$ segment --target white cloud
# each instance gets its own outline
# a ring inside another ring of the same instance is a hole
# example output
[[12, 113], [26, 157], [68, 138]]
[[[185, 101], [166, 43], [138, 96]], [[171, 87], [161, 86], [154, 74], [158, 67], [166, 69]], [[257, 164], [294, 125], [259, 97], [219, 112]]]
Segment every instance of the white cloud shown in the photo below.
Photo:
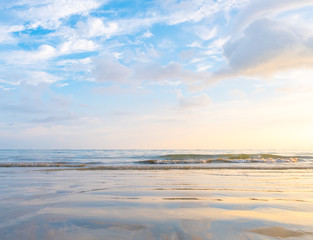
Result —
[[196, 41], [192, 42], [193, 43], [186, 45], [189, 47], [199, 48], [203, 45], [198, 41]]
[[[0, 85], [0, 89], [4, 91], [8, 91], [16, 89], [17, 88], [5, 87]], [[1, 79], [0, 78], [0, 80], [1, 80]]]
[[211, 39], [215, 37], [217, 33], [217, 27], [213, 27], [215, 28], [210, 29], [204, 26], [198, 26], [196, 27], [195, 28], [195, 32], [201, 39], [206, 41]]
[[248, 0], [221, 0], [217, 1], [211, 0], [184, 0], [180, 1], [174, 0], [169, 1], [167, 0], [163, 0], [159, 2], [161, 3], [161, 7], [167, 11], [168, 13], [165, 18], [169, 25], [173, 25], [182, 23], [187, 22], [197, 23], [216, 14], [220, 12], [224, 12], [228, 14], [232, 8], [240, 8], [246, 4]]
[[[86, 22], [80, 21], [76, 24], [76, 28], [64, 27], [60, 27], [55, 35], [60, 36], [66, 39], [67, 38], [83, 38], [89, 39], [90, 38], [101, 37], [107, 39], [109, 39], [115, 36], [118, 36], [137, 33], [148, 27], [149, 27], [156, 23], [162, 22], [164, 21], [163, 17], [158, 16], [154, 17], [140, 17], [142, 18], [135, 17], [127, 19], [120, 19], [109, 21], [104, 21], [103, 19], [94, 17], [89, 17]], [[140, 38], [149, 38], [153, 36], [153, 35], [150, 31], [146, 31]]]
[[20, 70], [16, 70], [13, 72], [8, 72], [2, 74], [8, 79], [10, 79], [5, 82], [12, 85], [20, 85], [24, 84], [33, 85], [37, 85], [41, 83], [46, 83], [50, 84], [54, 82], [56, 82], [60, 80], [60, 78], [56, 76], [43, 71], [37, 70], [28, 70], [22, 69]]
[[144, 38], [150, 38], [154, 35], [149, 31], [150, 30], [146, 31], [143, 35]]
[[[24, 84], [36, 85], [43, 82], [46, 83], [52, 83], [61, 80], [61, 78], [55, 76], [55, 72], [50, 74], [45, 71], [52, 70], [55, 66], [62, 67], [66, 70], [71, 70], [72, 72], [83, 71], [87, 73], [91, 70], [89, 68], [90, 60], [91, 59], [87, 58], [76, 60], [63, 60], [56, 62], [55, 61], [59, 56], [74, 53], [88, 52], [98, 50], [98, 45], [93, 42], [94, 41], [83, 39], [73, 39], [60, 44], [60, 45], [55, 48], [46, 44], [41, 45], [37, 50], [31, 51], [22, 50], [7, 52], [0, 57], [0, 60], [6, 63], [6, 67], [2, 67], [1, 74], [3, 79], [5, 79], [8, 83], [17, 85]], [[51, 62], [55, 62], [52, 66]]]
[[240, 77], [238, 76], [258, 78], [271, 77], [283, 71], [293, 69], [312, 68], [313, 64], [313, 30], [312, 26], [300, 24], [299, 23], [304, 21], [305, 16], [303, 16], [298, 12], [297, 17], [297, 21], [290, 21], [290, 15], [286, 14], [277, 19], [277, 15], [284, 13], [289, 10], [294, 10], [308, 6], [313, 6], [313, 0], [301, 0], [297, 1], [287, 0], [279, 0], [275, 1], [265, 0], [256, 0], [249, 3], [240, 13], [229, 37], [224, 39], [220, 38], [211, 44], [205, 54], [211, 56], [219, 56], [221, 53], [220, 49], [224, 49], [224, 55], [225, 59], [224, 64], [220, 70], [214, 72], [210, 78], [210, 82], [227, 78]]
[[30, 22], [29, 28], [36, 28], [40, 26], [44, 28], [50, 29], [54, 29], [58, 28], [61, 24], [61, 20], [75, 14], [86, 15], [92, 10], [97, 8], [102, 4], [98, 1], [94, 0], [50, 0], [43, 2], [34, 2], [28, 3], [28, 7], [26, 11], [19, 11], [18, 14], [20, 18]]
[[196, 71], [198, 72], [202, 72], [207, 70], [213, 67], [212, 64], [202, 63], [200, 65], [199, 63], [196, 67]]
[[207, 59], [203, 58], [196, 57], [196, 58], [191, 59], [190, 64], [201, 62]]
[[56, 86], [61, 88], [64, 87], [69, 86], [69, 83], [58, 83]]
[[228, 65], [219, 71], [215, 72], [212, 77], [214, 80], [239, 76], [264, 77], [270, 77], [281, 71], [300, 68], [312, 68], [313, 64], [313, 49], [311, 45], [311, 37], [309, 40], [300, 34], [299, 30], [292, 25], [289, 25], [285, 22], [272, 19], [260, 19], [251, 23], [244, 31], [239, 38], [231, 39], [224, 45], [224, 54], [228, 61]]
[[38, 61], [42, 62], [56, 56], [57, 54], [56, 49], [53, 47], [49, 45], [44, 44], [39, 47], [38, 50], [34, 51], [27, 51], [23, 50], [17, 51], [7, 52], [6, 56], [3, 56], [4, 61], [5, 61], [10, 64], [16, 64], [20, 65], [29, 64], [34, 64], [40, 62]]
[[235, 26], [233, 30], [233, 34], [236, 35], [236, 33], [240, 32], [247, 26], [252, 22], [258, 19], [263, 18], [267, 16], [274, 16], [281, 12], [284, 12], [288, 10], [292, 10], [304, 7], [313, 6], [313, 0], [296, 0], [298, 1], [290, 0], [255, 0], [250, 2], [250, 3], [240, 14], [237, 19]]
[[226, 38], [219, 38], [215, 40], [209, 45], [209, 49], [207, 52], [207, 54], [209, 50], [210, 51], [215, 53], [213, 54], [220, 53], [221, 53], [224, 45], [227, 41], [229, 41], [230, 38], [228, 37]]
[[24, 26], [20, 25], [6, 26], [1, 25], [0, 28], [0, 44], [15, 44], [18, 40], [12, 36], [12, 33], [24, 30], [25, 29]]
[[150, 82], [149, 85], [153, 85], [166, 86], [177, 86], [181, 85], [181, 81], [172, 81], [165, 80], [161, 81], [155, 82]]
[[60, 45], [58, 50], [60, 55], [65, 54], [69, 54], [77, 52], [85, 52], [94, 51], [100, 47], [93, 41], [85, 39], [74, 39], [65, 42]]
[[44, 44], [40, 46], [37, 50], [33, 51], [20, 50], [18, 51], [7, 52], [5, 56], [2, 56], [2, 60], [10, 64], [23, 65], [27, 65], [40, 63], [44, 65], [46, 61], [57, 57], [65, 54], [69, 54], [79, 52], [86, 52], [98, 50], [99, 46], [91, 40], [81, 39], [73, 39], [60, 44], [56, 49], [50, 45]]
[[77, 28], [78, 34], [82, 36], [83, 37], [89, 38], [101, 36], [106, 38], [110, 38], [111, 36], [116, 34], [119, 30], [119, 28], [118, 23], [114, 21], [110, 21], [105, 23], [99, 18], [88, 18], [87, 22], [86, 23], [81, 21], [77, 23]]
[[167, 18], [168, 23], [171, 25], [177, 24], [185, 22], [198, 22], [207, 17], [219, 11], [220, 10], [219, 5], [219, 4], [213, 1], [209, 1], [197, 0], [187, 1], [185, 0], [177, 2], [178, 1], [168, 1], [162, 0], [161, 4], [163, 8], [170, 12], [170, 13]]
[[122, 54], [123, 56], [122, 52], [112, 52], [113, 57], [116, 59], [121, 59]]
[[28, 84], [32, 85], [36, 85], [43, 82], [45, 83], [49, 83], [49, 84], [60, 80], [59, 78], [54, 75], [50, 74], [46, 72], [40, 71], [31, 71], [27, 72], [24, 71], [23, 73], [24, 77], [17, 80], [20, 82], [22, 81]]
[[176, 85], [178, 81], [179, 83], [182, 82], [185, 84], [190, 84], [204, 81], [209, 79], [210, 74], [206, 72], [194, 72], [190, 70], [184, 69], [182, 65], [178, 63], [174, 62], [163, 66], [159, 64], [155, 63], [145, 63], [135, 64], [128, 67], [120, 62], [109, 57], [101, 57], [93, 59], [94, 67], [92, 71], [92, 75], [97, 82], [107, 82], [126, 83], [130, 83], [135, 84], [141, 82], [153, 82], [161, 84], [163, 83], [167, 83], [167, 85]]

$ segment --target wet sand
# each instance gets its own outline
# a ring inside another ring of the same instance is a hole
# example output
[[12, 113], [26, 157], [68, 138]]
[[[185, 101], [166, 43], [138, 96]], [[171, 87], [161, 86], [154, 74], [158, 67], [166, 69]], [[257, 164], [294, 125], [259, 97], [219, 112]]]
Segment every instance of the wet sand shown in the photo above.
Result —
[[309, 170], [237, 170], [233, 169], [217, 170], [210, 169], [200, 170], [108, 170], [86, 171], [69, 170], [61, 171], [48, 171], [31, 168], [0, 168], [0, 240], [13, 239], [166, 239], [214, 239], [218, 240], [241, 239], [313, 239], [313, 173]]

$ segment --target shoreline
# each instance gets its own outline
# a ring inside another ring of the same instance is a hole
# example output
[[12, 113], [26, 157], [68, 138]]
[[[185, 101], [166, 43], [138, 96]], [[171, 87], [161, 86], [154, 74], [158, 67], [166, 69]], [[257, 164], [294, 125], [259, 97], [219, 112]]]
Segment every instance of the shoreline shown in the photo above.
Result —
[[235, 240], [254, 239], [293, 238], [307, 240], [312, 239], [313, 229], [313, 175], [312, 171], [300, 170], [277, 171], [240, 169], [213, 169], [189, 170], [177, 169], [146, 171], [139, 170], [75, 171], [46, 171], [23, 168], [3, 168], [0, 172], [0, 235], [5, 239], [48, 239], [172, 239], [231, 239]]

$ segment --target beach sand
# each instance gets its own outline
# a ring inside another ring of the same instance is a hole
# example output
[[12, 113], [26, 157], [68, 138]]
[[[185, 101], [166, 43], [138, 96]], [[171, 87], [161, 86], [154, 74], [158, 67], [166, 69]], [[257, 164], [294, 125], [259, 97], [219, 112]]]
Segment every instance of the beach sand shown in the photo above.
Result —
[[217, 170], [212, 169], [196, 170], [103, 170], [81, 171], [77, 170], [51, 171], [36, 168], [0, 168], [0, 240], [27, 239], [137, 239], [195, 239], [233, 240], [240, 239], [313, 239], [313, 173], [309, 170], [237, 170], [233, 169]]

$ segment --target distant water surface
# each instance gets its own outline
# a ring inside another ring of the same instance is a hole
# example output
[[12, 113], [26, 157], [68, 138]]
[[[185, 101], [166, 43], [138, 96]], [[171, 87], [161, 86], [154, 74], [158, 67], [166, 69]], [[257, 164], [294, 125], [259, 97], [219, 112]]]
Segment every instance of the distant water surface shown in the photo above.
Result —
[[235, 150], [68, 150], [29, 150], [31, 149], [23, 150], [6, 150], [2, 149], [0, 152], [0, 167], [26, 167], [77, 168], [93, 170], [94, 169], [138, 169], [146, 170], [151, 169], [188, 169], [210, 168], [215, 169], [223, 168], [240, 169], [252, 168], [263, 169], [280, 169], [284, 168], [291, 169], [313, 169], [313, 151], [301, 151], [249, 150], [233, 151]]

